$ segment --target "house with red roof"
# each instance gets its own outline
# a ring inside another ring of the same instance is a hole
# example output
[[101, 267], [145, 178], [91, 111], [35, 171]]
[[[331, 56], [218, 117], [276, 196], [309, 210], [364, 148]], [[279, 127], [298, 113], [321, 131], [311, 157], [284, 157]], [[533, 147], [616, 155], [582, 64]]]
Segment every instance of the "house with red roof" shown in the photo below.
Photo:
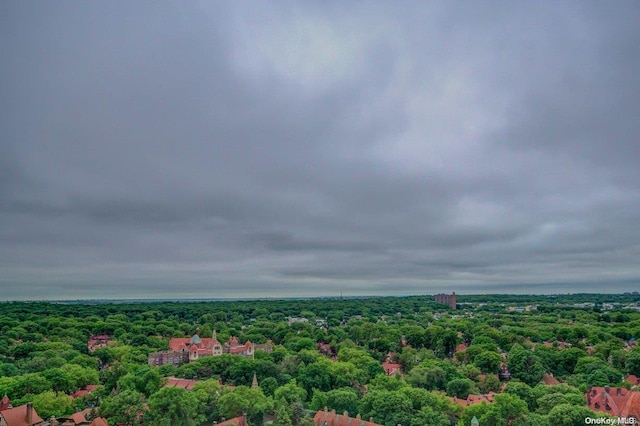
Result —
[[543, 383], [548, 386], [551, 386], [560, 384], [560, 382], [552, 375], [554, 374], [544, 374], [542, 378]]
[[318, 343], [317, 344], [317, 348], [320, 353], [324, 356], [334, 359], [336, 358], [337, 352], [336, 347], [329, 344], [325, 342], [320, 342]]
[[249, 426], [247, 422], [246, 416], [238, 416], [240, 417], [236, 417], [229, 420], [223, 421], [219, 423], [214, 421], [213, 424], [215, 426]]
[[105, 334], [100, 335], [95, 335], [90, 337], [88, 341], [87, 346], [89, 353], [108, 345], [110, 340], [110, 336]]
[[349, 416], [348, 412], [345, 411], [342, 415], [336, 414], [335, 410], [329, 411], [326, 406], [325, 409], [317, 412], [313, 418], [315, 426], [384, 426], [373, 422], [372, 418], [368, 421], [362, 420], [360, 413], [354, 418]]
[[228, 342], [223, 346], [224, 353], [229, 353], [235, 355], [241, 355], [253, 359], [254, 353], [254, 346], [252, 342], [248, 341], [243, 344], [239, 344], [237, 337], [231, 336]]
[[494, 399], [497, 394], [493, 392], [489, 392], [488, 394], [483, 394], [479, 395], [469, 394], [466, 399], [459, 398], [455, 397], [455, 396], [451, 398], [453, 402], [464, 407], [484, 402], [489, 403], [493, 403]]
[[621, 417], [630, 417], [634, 416], [640, 420], [640, 392], [620, 387], [613, 387], [606, 386], [604, 387], [594, 387], [590, 388], [585, 396], [586, 398], [588, 407], [594, 411], [607, 413], [612, 416]]
[[454, 352], [457, 353], [463, 352], [467, 350], [468, 349], [468, 345], [465, 343], [461, 343], [457, 345]]
[[391, 362], [391, 361], [387, 360], [381, 364], [387, 376], [395, 376], [395, 374], [399, 373], [401, 374], [402, 367], [401, 364]]
[[393, 361], [392, 357], [395, 353], [389, 352], [385, 360], [382, 364], [383, 369], [387, 376], [395, 376], [396, 373], [402, 373], [402, 365]]
[[78, 390], [70, 395], [73, 399], [84, 397], [89, 395], [89, 394], [97, 389], [99, 385], [87, 385], [83, 388]]
[[[89, 425], [91, 422], [86, 419], [86, 416], [91, 414], [91, 410], [92, 409], [88, 408], [84, 410], [83, 411], [74, 413], [68, 420], [72, 421], [75, 426], [82, 425]], [[63, 425], [64, 426], [64, 422]]]
[[92, 420], [87, 420], [87, 416], [91, 414], [92, 409], [88, 408], [82, 411], [74, 413], [72, 416], [63, 420], [59, 420], [57, 421], [52, 418], [50, 421], [50, 426], [109, 426], [107, 420], [104, 418], [99, 417]]
[[176, 378], [177, 377], [169, 377], [166, 382], [164, 386], [167, 387], [175, 387], [182, 388], [186, 390], [192, 390], [194, 385], [198, 382], [196, 380]]
[[263, 350], [269, 352], [273, 351], [271, 345], [256, 345], [250, 341], [240, 344], [236, 336], [231, 336], [228, 342], [222, 345], [217, 339], [215, 330], [210, 338], [200, 338], [198, 329], [191, 338], [172, 338], [169, 342], [170, 350], [148, 354], [148, 364], [158, 366], [168, 364], [176, 366], [180, 364], [195, 361], [203, 357], [210, 356], [218, 356], [224, 354], [238, 355], [253, 359], [254, 353], [256, 349]]
[[10, 400], [8, 404], [9, 408], [0, 411], [0, 425], [5, 426], [38, 426], [43, 424], [43, 419], [39, 416], [34, 408], [32, 403], [30, 403], [16, 407], [11, 407]]

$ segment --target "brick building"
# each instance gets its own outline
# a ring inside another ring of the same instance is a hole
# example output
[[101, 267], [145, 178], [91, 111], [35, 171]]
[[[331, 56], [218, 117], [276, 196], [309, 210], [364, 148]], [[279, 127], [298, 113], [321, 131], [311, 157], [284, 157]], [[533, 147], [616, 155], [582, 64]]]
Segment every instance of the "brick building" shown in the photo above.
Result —
[[148, 364], [158, 366], [169, 364], [177, 366], [177, 365], [194, 361], [207, 356], [218, 356], [224, 354], [229, 354], [243, 356], [253, 359], [255, 350], [263, 350], [269, 352], [273, 351], [271, 345], [257, 345], [249, 341], [241, 345], [236, 336], [231, 336], [228, 342], [222, 344], [218, 341], [215, 330], [210, 338], [200, 338], [198, 329], [195, 334], [189, 338], [172, 338], [169, 342], [170, 350], [148, 354]]
[[329, 411], [327, 407], [325, 407], [324, 411], [318, 411], [313, 418], [315, 426], [384, 426], [373, 422], [373, 418], [368, 421], [362, 420], [359, 414], [354, 418], [349, 416], [348, 412], [344, 412], [342, 415], [336, 414], [335, 410]]
[[434, 296], [434, 298], [435, 302], [449, 305], [452, 309], [456, 309], [456, 295], [454, 291], [451, 295], [445, 294], [438, 294]]

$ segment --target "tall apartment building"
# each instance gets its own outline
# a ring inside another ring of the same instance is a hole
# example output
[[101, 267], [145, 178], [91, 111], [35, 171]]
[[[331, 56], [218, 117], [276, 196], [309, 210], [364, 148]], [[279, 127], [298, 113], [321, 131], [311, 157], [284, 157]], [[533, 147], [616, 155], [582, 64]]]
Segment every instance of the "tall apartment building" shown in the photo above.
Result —
[[456, 309], [456, 295], [454, 291], [451, 295], [445, 294], [438, 294], [434, 296], [435, 302], [449, 305], [452, 309]]

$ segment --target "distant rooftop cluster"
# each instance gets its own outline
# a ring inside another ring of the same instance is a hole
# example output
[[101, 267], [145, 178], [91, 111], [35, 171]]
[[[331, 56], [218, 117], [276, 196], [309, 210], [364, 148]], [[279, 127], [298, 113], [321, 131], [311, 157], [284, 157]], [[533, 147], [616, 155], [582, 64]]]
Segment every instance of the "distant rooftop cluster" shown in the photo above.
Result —
[[108, 421], [100, 416], [88, 421], [87, 417], [90, 417], [91, 409], [86, 409], [68, 416], [57, 417], [53, 416], [46, 420], [41, 418], [31, 403], [24, 404], [16, 407], [13, 407], [9, 398], [5, 395], [0, 402], [0, 426], [109, 426]]

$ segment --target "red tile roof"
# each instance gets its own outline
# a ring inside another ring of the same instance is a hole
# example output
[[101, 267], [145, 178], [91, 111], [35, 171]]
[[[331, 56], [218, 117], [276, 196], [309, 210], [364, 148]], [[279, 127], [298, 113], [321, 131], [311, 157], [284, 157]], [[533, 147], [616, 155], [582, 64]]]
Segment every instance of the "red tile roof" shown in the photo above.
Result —
[[240, 416], [238, 417], [224, 421], [220, 423], [213, 423], [217, 426], [248, 426], [248, 424], [246, 420], [246, 416]]
[[88, 385], [83, 388], [71, 394], [70, 396], [75, 399], [89, 395], [90, 393], [98, 388], [98, 385]]
[[467, 350], [468, 349], [468, 345], [466, 343], [462, 343], [458, 345], [457, 345], [455, 349], [455, 352], [463, 352]]
[[186, 390], [191, 390], [197, 381], [196, 380], [184, 379], [173, 377], [169, 377], [166, 384], [165, 383], [165, 387], [177, 387], [182, 388]]
[[44, 421], [37, 413], [33, 408], [32, 415], [32, 419], [31, 423], [27, 423], [27, 405], [22, 405], [17, 407], [8, 409], [6, 410], [0, 411], [0, 418], [3, 418], [7, 426], [27, 426], [38, 425]]
[[77, 412], [72, 415], [71, 415], [70, 419], [74, 421], [73, 422], [77, 424], [82, 423], [86, 423], [87, 421], [84, 412]]
[[385, 361], [382, 365], [384, 371], [387, 376], [393, 376], [395, 373], [400, 372], [402, 367], [401, 364], [395, 363], [389, 361]]
[[544, 374], [542, 380], [546, 385], [550, 386], [560, 384], [560, 382], [551, 374]]
[[336, 411], [328, 411], [325, 407], [325, 411], [321, 410], [316, 413], [314, 417], [314, 422], [316, 426], [384, 426], [370, 421], [363, 421], [358, 414], [355, 418], [349, 417], [347, 412], [341, 415], [334, 412]]
[[96, 335], [90, 337], [87, 344], [89, 350], [92, 351], [94, 350], [105, 346], [108, 345], [110, 339], [108, 335]]
[[109, 426], [109, 425], [106, 419], [101, 417], [97, 417], [99, 418], [94, 419], [90, 425], [91, 426]]
[[636, 391], [631, 391], [624, 388], [594, 387], [586, 393], [587, 404], [593, 411], [604, 412], [613, 416], [628, 417], [633, 415], [640, 418], [640, 392]]
[[463, 399], [454, 397], [451, 398], [453, 402], [462, 406], [467, 406], [477, 404], [483, 402], [492, 403], [496, 394], [495, 392], [490, 392], [487, 394], [479, 395], [469, 394], [467, 398]]
[[[191, 340], [190, 336], [186, 338], [171, 338], [169, 342], [170, 348], [174, 351], [179, 351], [188, 349], [190, 345]], [[214, 342], [212, 338], [200, 338], [201, 343], [197, 346], [204, 347], [212, 347], [214, 343], [220, 343], [216, 341]]]

